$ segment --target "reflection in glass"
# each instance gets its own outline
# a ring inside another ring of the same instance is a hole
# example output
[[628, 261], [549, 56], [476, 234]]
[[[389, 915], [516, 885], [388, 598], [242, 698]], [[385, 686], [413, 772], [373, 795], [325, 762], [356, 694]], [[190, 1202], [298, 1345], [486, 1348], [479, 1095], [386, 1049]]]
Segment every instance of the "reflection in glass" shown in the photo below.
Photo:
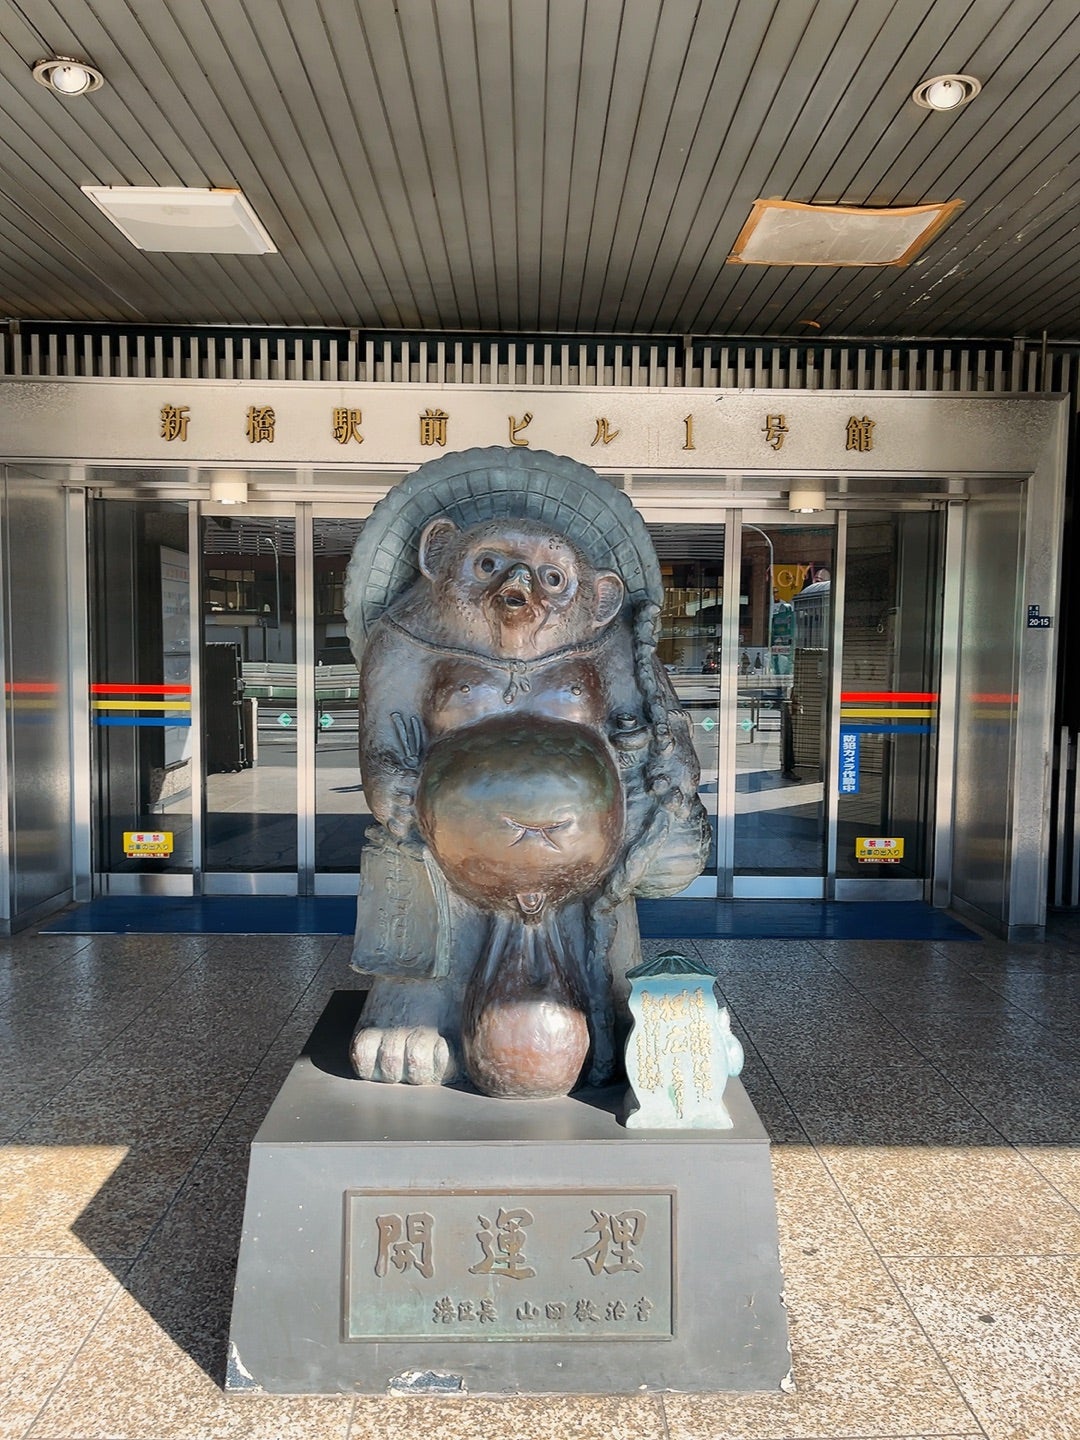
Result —
[[294, 871], [297, 866], [297, 700], [295, 578], [295, 521], [247, 515], [203, 517], [203, 703], [206, 819], [204, 868], [210, 872]]
[[350, 555], [363, 526], [363, 520], [316, 518], [313, 523], [314, 580], [314, 635], [316, 726], [315, 765], [315, 866], [318, 873], [358, 872], [364, 833], [371, 818], [364, 799], [358, 764], [358, 674], [347, 639], [344, 612], [345, 574]]
[[760, 526], [742, 525], [737, 695], [734, 863], [735, 874], [821, 876], [825, 871], [826, 824], [824, 786], [830, 665], [830, 598], [834, 559], [834, 529], [820, 526]]
[[691, 721], [695, 749], [701, 768], [700, 794], [710, 819], [713, 835], [706, 875], [717, 874], [717, 843], [720, 671], [723, 597], [724, 525], [649, 525], [661, 567], [664, 595], [658, 654]]

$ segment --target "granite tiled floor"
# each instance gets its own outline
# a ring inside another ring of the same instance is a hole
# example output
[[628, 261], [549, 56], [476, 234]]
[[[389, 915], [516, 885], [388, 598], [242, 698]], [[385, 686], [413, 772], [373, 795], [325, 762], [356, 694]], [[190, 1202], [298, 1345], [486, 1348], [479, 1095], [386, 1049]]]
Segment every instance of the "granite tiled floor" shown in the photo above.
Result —
[[680, 941], [714, 967], [748, 1054], [744, 1083], [770, 1133], [797, 1388], [793, 1394], [427, 1400], [371, 1397], [230, 1398], [221, 1389], [249, 1140], [331, 992], [352, 985], [345, 940], [267, 937], [80, 937], [26, 933], [0, 946], [0, 1440], [389, 1440], [421, 1431], [432, 1440], [574, 1436], [640, 1440], [832, 1440], [979, 1437], [988, 1440], [1076, 1440], [1080, 1422], [1080, 923], [1056, 920], [1048, 944]]

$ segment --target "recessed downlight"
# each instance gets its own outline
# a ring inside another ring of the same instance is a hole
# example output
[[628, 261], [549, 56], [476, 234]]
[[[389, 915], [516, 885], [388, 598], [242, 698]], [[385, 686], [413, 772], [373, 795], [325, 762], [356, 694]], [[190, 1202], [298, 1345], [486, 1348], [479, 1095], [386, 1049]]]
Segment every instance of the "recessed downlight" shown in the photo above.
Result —
[[914, 89], [911, 97], [920, 107], [940, 111], [953, 111], [960, 108], [981, 92], [981, 81], [969, 75], [946, 74], [927, 79]]
[[35, 63], [32, 71], [33, 77], [38, 83], [67, 98], [72, 98], [89, 93], [102, 87], [104, 83], [103, 73], [86, 62], [69, 57], [56, 56]]

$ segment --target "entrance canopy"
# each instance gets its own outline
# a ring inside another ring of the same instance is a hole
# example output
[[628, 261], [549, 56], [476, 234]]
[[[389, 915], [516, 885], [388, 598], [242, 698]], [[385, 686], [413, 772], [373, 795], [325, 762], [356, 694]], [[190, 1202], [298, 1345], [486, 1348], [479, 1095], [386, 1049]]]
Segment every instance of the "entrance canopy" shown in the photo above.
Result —
[[[1080, 292], [1072, 234], [1080, 184], [1080, 29], [1070, 0], [846, 0], [524, 0], [321, 0], [113, 0], [1, 0], [0, 129], [6, 148], [0, 314], [30, 326], [43, 319], [131, 325], [232, 325], [459, 332], [785, 336], [1023, 336], [1076, 342]], [[758, 265], [763, 228], [744, 234], [758, 200], [826, 208], [812, 233], [788, 233], [793, 209], [783, 211], [784, 264]], [[101, 88], [65, 95], [36, 82], [33, 69], [53, 53], [97, 66]], [[240, 214], [243, 253], [203, 254], [208, 189]], [[900, 248], [866, 247], [861, 230], [868, 211], [899, 211]], [[930, 205], [947, 220], [905, 264], [865, 265], [909, 252], [909, 224]], [[925, 81], [964, 76], [948, 98], [974, 97], [952, 110], [926, 109], [912, 97]], [[147, 221], [143, 191], [180, 184], [201, 194], [163, 196], [165, 213]], [[140, 249], [98, 206], [123, 199], [121, 224], [142, 243], [173, 249]], [[136, 199], [101, 187], [138, 187]], [[250, 254], [264, 233], [272, 249]]]

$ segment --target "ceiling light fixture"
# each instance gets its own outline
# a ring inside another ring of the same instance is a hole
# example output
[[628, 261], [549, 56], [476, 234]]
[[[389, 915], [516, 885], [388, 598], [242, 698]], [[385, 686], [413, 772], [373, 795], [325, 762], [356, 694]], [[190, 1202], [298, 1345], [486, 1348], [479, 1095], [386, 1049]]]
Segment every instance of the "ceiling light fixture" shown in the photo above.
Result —
[[224, 505], [235, 505], [246, 504], [248, 497], [248, 483], [242, 471], [216, 471], [210, 478], [210, 498], [212, 502]]
[[728, 264], [800, 266], [804, 265], [863, 266], [907, 265], [962, 205], [958, 200], [936, 204], [881, 208], [758, 199], [728, 258]]
[[980, 81], [969, 75], [946, 74], [923, 81], [913, 92], [911, 97], [920, 107], [941, 111], [952, 111], [958, 109], [979, 94], [982, 87]]
[[813, 481], [800, 481], [793, 485], [788, 494], [788, 510], [792, 513], [811, 513], [824, 511], [826, 507], [826, 497], [824, 485]]
[[38, 83], [67, 98], [77, 97], [101, 88], [104, 83], [103, 73], [86, 62], [69, 57], [55, 56], [35, 63], [32, 70], [33, 77]]
[[103, 186], [82, 186], [82, 190], [132, 244], [143, 251], [216, 254], [276, 254], [276, 246], [245, 197], [237, 189], [170, 186]]

